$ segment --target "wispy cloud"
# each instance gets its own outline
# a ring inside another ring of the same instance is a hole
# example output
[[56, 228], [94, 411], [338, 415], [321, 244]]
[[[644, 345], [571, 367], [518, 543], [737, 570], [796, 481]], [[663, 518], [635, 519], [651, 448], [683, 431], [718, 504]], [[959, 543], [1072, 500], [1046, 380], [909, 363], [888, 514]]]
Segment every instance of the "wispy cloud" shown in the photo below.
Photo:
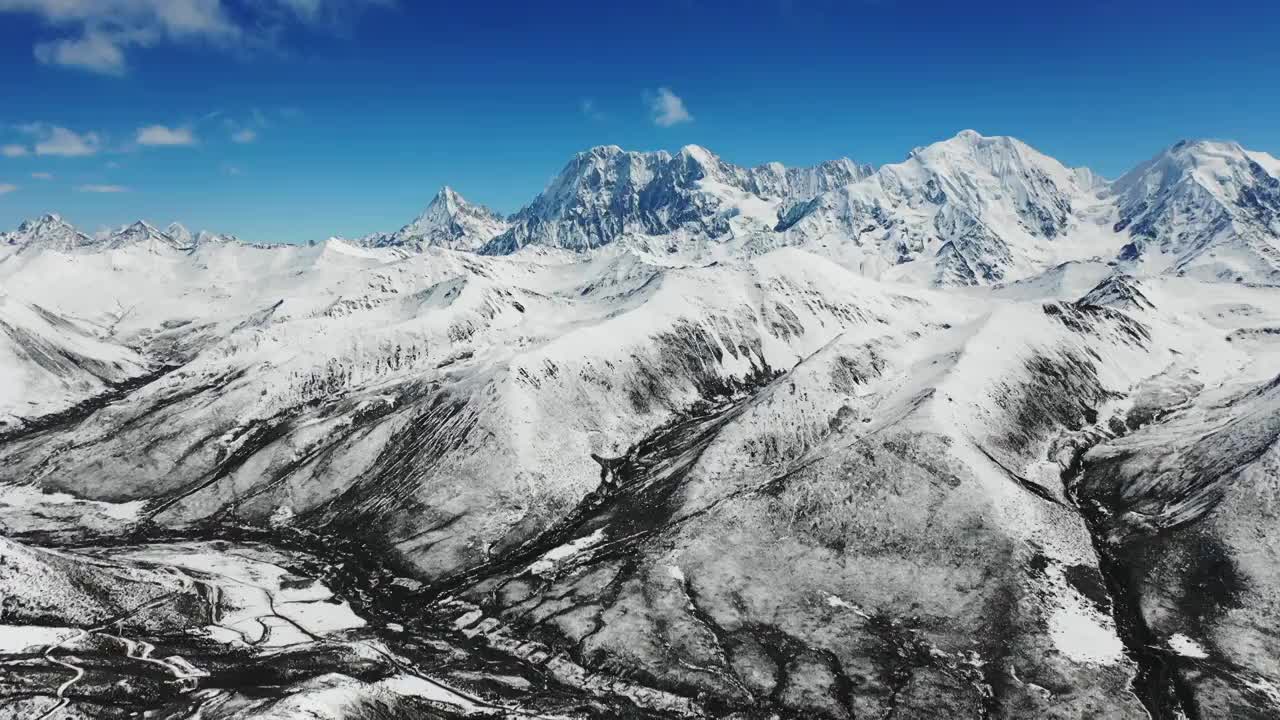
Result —
[[605, 119], [606, 115], [599, 109], [594, 100], [589, 97], [580, 101], [580, 109], [583, 115], [592, 120], [599, 121]]
[[124, 52], [119, 38], [114, 38], [97, 31], [86, 31], [83, 36], [36, 44], [33, 49], [34, 55], [38, 61], [44, 64], [72, 67], [109, 75], [124, 75], [126, 67]]
[[348, 14], [372, 5], [391, 6], [394, 0], [259, 0], [235, 4], [226, 0], [0, 0], [0, 12], [34, 14], [62, 35], [36, 43], [32, 51], [39, 62], [109, 75], [124, 75], [128, 69], [128, 50], [162, 45], [198, 44], [218, 49], [238, 51], [269, 48], [289, 26], [307, 26], [325, 29], [341, 29]]
[[162, 125], [152, 125], [138, 129], [135, 141], [140, 145], [149, 146], [192, 146], [198, 144], [197, 138], [189, 127], [182, 127], [172, 128]]
[[661, 127], [669, 127], [683, 123], [692, 122], [694, 118], [688, 111], [683, 100], [667, 87], [660, 87], [654, 95], [650, 96], [648, 100], [654, 123]]
[[15, 191], [20, 188], [16, 185], [4, 183], [0, 185], [0, 195], [8, 194]]
[[25, 156], [29, 154], [29, 150], [26, 146], [17, 144], [8, 144], [0, 148], [0, 152], [3, 156], [12, 158]]
[[119, 185], [89, 184], [77, 186], [76, 190], [80, 192], [95, 193], [122, 193], [129, 192], [129, 188]]
[[44, 123], [31, 123], [18, 127], [21, 131], [35, 137], [34, 151], [36, 155], [45, 156], [77, 157], [88, 156], [98, 153], [101, 147], [101, 138], [96, 132], [79, 133], [63, 127]]
[[50, 180], [54, 179], [54, 174], [49, 172], [34, 172], [30, 174], [33, 179], [44, 180]]
[[246, 144], [254, 142], [259, 137], [256, 130], [249, 128], [244, 128], [234, 132], [231, 136], [231, 138], [235, 143]]

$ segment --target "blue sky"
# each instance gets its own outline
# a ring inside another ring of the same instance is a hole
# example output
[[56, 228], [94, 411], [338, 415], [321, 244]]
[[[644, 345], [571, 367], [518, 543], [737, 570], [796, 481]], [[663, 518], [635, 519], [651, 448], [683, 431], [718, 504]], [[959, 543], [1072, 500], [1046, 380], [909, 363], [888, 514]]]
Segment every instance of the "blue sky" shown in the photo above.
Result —
[[1218, 2], [941, 2], [800, 0], [507, 3], [392, 0], [0, 0], [0, 191], [0, 228], [54, 210], [90, 231], [140, 218], [232, 233], [252, 241], [297, 241], [394, 229], [413, 217], [442, 184], [507, 213], [531, 199], [576, 151], [602, 143], [647, 150], [701, 143], [731, 162], [808, 164], [843, 155], [874, 164], [898, 161], [913, 147], [948, 137], [963, 128], [1016, 136], [1061, 160], [1114, 176], [1183, 137], [1233, 138], [1252, 148], [1280, 154], [1279, 4]]

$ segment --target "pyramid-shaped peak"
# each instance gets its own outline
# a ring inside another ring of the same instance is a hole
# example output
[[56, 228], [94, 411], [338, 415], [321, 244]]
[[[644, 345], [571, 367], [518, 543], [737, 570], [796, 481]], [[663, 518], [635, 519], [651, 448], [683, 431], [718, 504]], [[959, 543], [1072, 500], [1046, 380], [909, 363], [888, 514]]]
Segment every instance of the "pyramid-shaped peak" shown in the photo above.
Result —
[[443, 205], [451, 209], [455, 209], [467, 203], [464, 198], [450, 186], [444, 184], [433, 198], [430, 205]]

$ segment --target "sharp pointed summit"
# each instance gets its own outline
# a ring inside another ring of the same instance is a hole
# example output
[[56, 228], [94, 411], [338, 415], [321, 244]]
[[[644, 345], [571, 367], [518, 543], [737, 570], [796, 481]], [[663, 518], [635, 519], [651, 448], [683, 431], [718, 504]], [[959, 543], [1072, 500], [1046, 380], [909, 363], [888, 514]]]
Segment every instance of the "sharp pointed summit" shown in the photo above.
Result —
[[447, 184], [435, 194], [424, 210], [415, 220], [393, 233], [378, 233], [359, 239], [356, 244], [366, 247], [401, 247], [421, 249], [429, 247], [439, 247], [454, 250], [475, 251], [507, 228], [506, 220], [498, 213], [484, 206], [470, 203]]
[[185, 251], [191, 249], [189, 231], [182, 240], [176, 238], [143, 220], [138, 220], [133, 223], [123, 227], [109, 234], [104, 243], [105, 247], [112, 249], [122, 249], [132, 247], [142, 247], [152, 252], [164, 252], [176, 250]]

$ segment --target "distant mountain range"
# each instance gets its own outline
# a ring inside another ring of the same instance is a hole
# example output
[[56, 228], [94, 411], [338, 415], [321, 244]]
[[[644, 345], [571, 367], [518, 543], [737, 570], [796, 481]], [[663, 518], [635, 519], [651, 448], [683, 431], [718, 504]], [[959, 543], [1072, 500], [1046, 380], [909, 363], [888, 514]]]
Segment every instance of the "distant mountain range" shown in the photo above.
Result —
[[[361, 247], [419, 250], [433, 246], [500, 256], [531, 248], [584, 252], [618, 242], [651, 253], [696, 261], [790, 246], [819, 251], [872, 277], [907, 278], [937, 285], [975, 285], [1014, 280], [1066, 260], [1100, 257], [1139, 272], [1171, 272], [1209, 279], [1280, 283], [1280, 160], [1227, 142], [1183, 141], [1112, 182], [1085, 169], [1069, 168], [1015, 139], [965, 131], [948, 140], [914, 150], [904, 162], [875, 169], [843, 158], [807, 168], [787, 168], [775, 163], [747, 169], [728, 163], [701, 147], [688, 145], [677, 153], [625, 151], [615, 146], [596, 147], [576, 155], [530, 204], [509, 218], [469, 202], [451, 188], [442, 188], [419, 217], [396, 232], [378, 233], [349, 241]], [[177, 223], [162, 231], [142, 222], [93, 239], [50, 214], [0, 236], [0, 243], [70, 250], [119, 247], [137, 242], [177, 250], [230, 238], [206, 233], [195, 236]]]

